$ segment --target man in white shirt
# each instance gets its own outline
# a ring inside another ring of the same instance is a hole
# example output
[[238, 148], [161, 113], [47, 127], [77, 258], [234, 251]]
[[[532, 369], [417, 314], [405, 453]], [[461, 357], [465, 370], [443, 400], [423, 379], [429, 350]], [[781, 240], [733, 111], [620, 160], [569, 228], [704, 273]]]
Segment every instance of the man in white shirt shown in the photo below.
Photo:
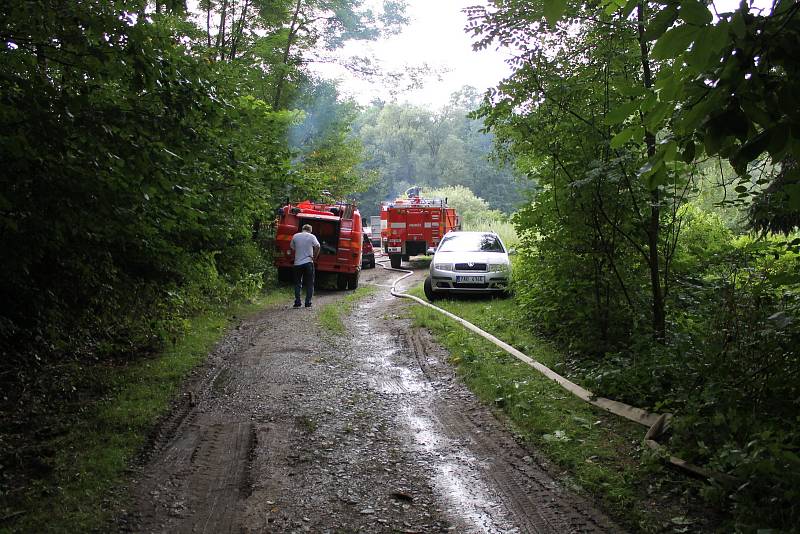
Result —
[[290, 243], [290, 247], [294, 252], [294, 271], [295, 295], [294, 308], [301, 308], [301, 289], [305, 285], [305, 307], [312, 307], [312, 300], [315, 274], [314, 269], [314, 262], [317, 258], [320, 252], [320, 244], [316, 237], [312, 233], [312, 228], [310, 224], [303, 224], [302, 231], [295, 234]]

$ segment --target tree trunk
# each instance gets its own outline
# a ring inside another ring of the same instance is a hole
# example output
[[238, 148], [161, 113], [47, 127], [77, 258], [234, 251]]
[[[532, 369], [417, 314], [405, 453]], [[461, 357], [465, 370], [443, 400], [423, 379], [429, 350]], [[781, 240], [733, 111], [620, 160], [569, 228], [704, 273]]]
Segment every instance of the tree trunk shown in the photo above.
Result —
[[209, 0], [206, 10], [206, 19], [207, 41], [207, 45], [210, 50], [212, 45], [211, 30], [211, 18], [212, 8], [211, 1]]
[[280, 106], [283, 95], [283, 90], [287, 74], [289, 58], [294, 37], [299, 28], [297, 28], [302, 0], [297, 0], [296, 3], [285, 46], [282, 61], [284, 69], [279, 73], [279, 77], [276, 83], [275, 93], [273, 99], [273, 109], [281, 109]]
[[651, 191], [651, 212], [648, 232], [649, 258], [649, 265], [651, 282], [652, 300], [652, 326], [655, 339], [661, 342], [665, 340], [665, 306], [663, 292], [661, 285], [660, 266], [660, 256], [658, 247], [660, 226], [660, 195], [658, 189]]
[[216, 43], [217, 55], [219, 58], [224, 60], [224, 53], [223, 48], [225, 44], [225, 33], [227, 20], [227, 16], [228, 0], [223, 0], [221, 11], [220, 20], [220, 24], [217, 36]]
[[229, 56], [230, 61], [234, 61], [239, 42], [243, 34], [247, 12], [249, 8], [249, 0], [246, 0], [243, 5], [239, 21], [238, 28], [232, 28], [231, 46]]
[[[657, 187], [650, 192], [650, 216], [647, 228], [649, 254], [648, 259], [651, 283], [652, 303], [652, 326], [654, 338], [660, 342], [665, 340], [665, 306], [663, 293], [661, 285], [659, 243], [660, 227], [660, 193]], [[645, 23], [644, 2], [640, 0], [637, 7], [637, 25], [643, 73], [643, 82], [645, 87], [651, 89], [653, 84], [648, 45], [645, 36]], [[656, 136], [645, 127], [645, 142], [648, 157], [653, 157], [656, 152]]]

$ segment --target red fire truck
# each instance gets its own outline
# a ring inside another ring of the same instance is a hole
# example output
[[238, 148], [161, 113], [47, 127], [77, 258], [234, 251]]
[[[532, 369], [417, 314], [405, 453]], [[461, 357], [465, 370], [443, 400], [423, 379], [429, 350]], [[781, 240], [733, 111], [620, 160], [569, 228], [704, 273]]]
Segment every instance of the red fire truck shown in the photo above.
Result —
[[425, 254], [429, 247], [436, 247], [443, 236], [449, 231], [460, 228], [460, 220], [454, 208], [447, 207], [446, 199], [425, 199], [414, 195], [409, 198], [401, 198], [381, 204], [381, 237], [384, 250], [389, 256], [392, 268], [399, 268], [402, 261], [407, 261], [411, 256]]
[[293, 235], [300, 231], [304, 224], [310, 224], [321, 246], [320, 254], [315, 264], [317, 273], [336, 277], [337, 289], [354, 289], [358, 286], [362, 260], [362, 248], [363, 232], [360, 212], [353, 204], [341, 203], [329, 204], [304, 201], [297, 204], [290, 203], [278, 209], [275, 240], [276, 252], [275, 264], [278, 270], [279, 280], [292, 280], [293, 252], [289, 245]]

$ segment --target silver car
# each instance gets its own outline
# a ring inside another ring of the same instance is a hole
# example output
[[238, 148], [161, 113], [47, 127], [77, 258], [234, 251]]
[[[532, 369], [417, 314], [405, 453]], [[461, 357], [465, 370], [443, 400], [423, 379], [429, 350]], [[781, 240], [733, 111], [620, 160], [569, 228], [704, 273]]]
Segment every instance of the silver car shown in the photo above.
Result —
[[460, 231], [451, 231], [446, 234], [435, 251], [430, 266], [429, 277], [425, 279], [424, 288], [426, 297], [431, 300], [453, 293], [474, 293], [507, 294], [511, 272], [511, 268], [507, 250], [498, 235], [492, 232]]

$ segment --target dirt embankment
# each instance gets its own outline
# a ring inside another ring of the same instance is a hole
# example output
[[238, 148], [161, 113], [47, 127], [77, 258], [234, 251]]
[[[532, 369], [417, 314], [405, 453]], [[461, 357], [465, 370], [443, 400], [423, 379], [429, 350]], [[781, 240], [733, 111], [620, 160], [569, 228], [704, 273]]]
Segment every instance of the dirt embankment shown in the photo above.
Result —
[[[522, 448], [488, 409], [480, 405], [447, 365], [447, 355], [425, 332], [412, 330], [403, 310], [410, 304], [394, 298], [384, 289], [363, 300], [349, 318], [347, 335], [337, 337], [317, 327], [316, 314], [319, 307], [342, 298], [342, 292], [319, 293], [312, 309], [291, 309], [291, 303], [264, 311], [244, 322], [220, 343], [205, 366], [195, 374], [173, 412], [163, 422], [132, 487], [134, 506], [117, 520], [120, 529], [141, 532], [561, 532], [615, 532], [621, 530], [589, 503], [563, 489], [533, 453]], [[380, 268], [362, 272], [362, 282], [388, 286], [397, 274]], [[418, 273], [406, 283], [418, 281], [423, 273]]]

